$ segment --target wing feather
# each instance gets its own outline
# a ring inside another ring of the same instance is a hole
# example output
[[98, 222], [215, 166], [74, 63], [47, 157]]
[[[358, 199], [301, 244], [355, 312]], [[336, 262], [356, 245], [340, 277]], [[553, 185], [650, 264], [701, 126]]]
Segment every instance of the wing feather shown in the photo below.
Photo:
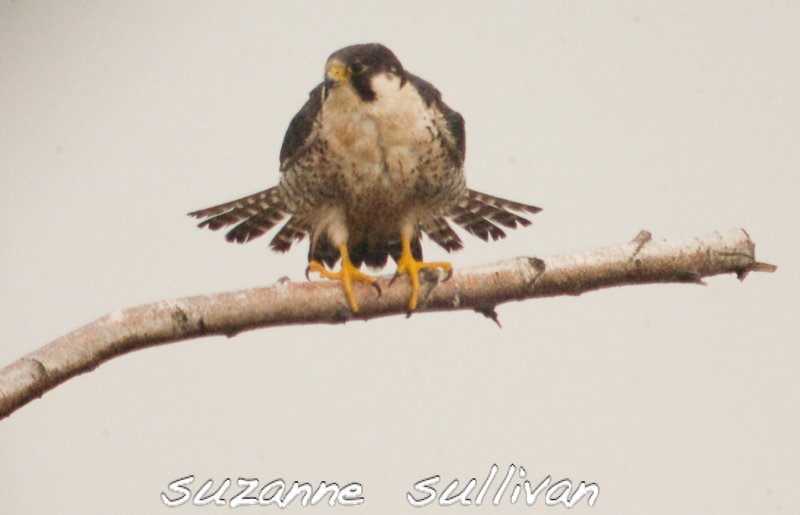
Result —
[[514, 228], [518, 226], [528, 226], [531, 222], [527, 219], [515, 213], [514, 211], [534, 214], [542, 210], [541, 208], [504, 199], [468, 189], [466, 193], [452, 209], [448, 215], [455, 223], [471, 233], [484, 240], [495, 240], [505, 237], [505, 232], [495, 224], [501, 225], [508, 228]]
[[207, 227], [212, 230], [217, 230], [221, 228], [237, 224], [233, 229], [226, 234], [226, 239], [231, 242], [244, 243], [257, 237], [268, 231], [288, 215], [287, 210], [280, 195], [279, 187], [274, 187], [267, 190], [219, 205], [191, 212], [188, 216], [203, 219], [197, 227]]
[[443, 124], [441, 124], [440, 129], [445, 136], [444, 141], [450, 154], [454, 166], [460, 169], [463, 165], [465, 157], [465, 126], [463, 117], [456, 111], [451, 108], [442, 100], [440, 92], [430, 83], [421, 78], [409, 73], [407, 73], [408, 79], [411, 83], [416, 88], [422, 99], [428, 107], [433, 106], [442, 114]]
[[284, 171], [299, 157], [312, 141], [316, 122], [321, 109], [324, 92], [324, 84], [320, 83], [309, 94], [309, 99], [291, 121], [285, 134], [280, 153], [280, 170]]

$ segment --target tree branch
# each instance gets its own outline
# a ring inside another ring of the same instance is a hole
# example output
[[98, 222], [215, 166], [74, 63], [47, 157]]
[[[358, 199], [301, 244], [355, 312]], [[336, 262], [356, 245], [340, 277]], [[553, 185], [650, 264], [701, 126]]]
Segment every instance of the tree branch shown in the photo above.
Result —
[[[70, 378], [93, 369], [118, 355], [156, 345], [207, 335], [226, 335], [231, 337], [243, 331], [267, 326], [312, 323], [339, 323], [354, 319], [368, 319], [405, 313], [410, 291], [409, 281], [399, 280], [389, 287], [390, 276], [377, 280], [383, 292], [379, 297], [368, 285], [356, 284], [356, 293], [361, 311], [354, 317], [350, 311], [339, 284], [328, 282], [294, 283], [285, 278], [268, 287], [164, 301], [113, 312], [46, 345], [0, 370], [0, 418], [4, 418], [20, 407]], [[433, 276], [421, 293], [419, 312], [473, 309], [497, 321], [495, 306], [508, 301], [560, 295], [577, 295], [602, 288], [632, 284], [663, 283], [703, 283], [702, 277], [734, 272], [741, 280], [751, 271], [774, 271], [776, 267], [755, 261], [754, 244], [743, 229], [734, 229], [688, 240], [655, 242], [645, 230], [629, 243], [578, 254], [545, 258], [523, 257], [456, 272], [448, 281], [440, 282], [441, 276]]]

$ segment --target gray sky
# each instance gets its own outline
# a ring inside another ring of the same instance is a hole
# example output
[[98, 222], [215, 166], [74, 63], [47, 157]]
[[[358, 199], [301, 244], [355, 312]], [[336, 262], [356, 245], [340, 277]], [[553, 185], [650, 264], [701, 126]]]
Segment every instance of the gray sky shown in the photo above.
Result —
[[[278, 182], [278, 153], [285, 128], [321, 76], [326, 56], [349, 43], [379, 41], [394, 50], [406, 68], [434, 83], [467, 121], [467, 179], [472, 188], [544, 207], [532, 226], [492, 245], [465, 236], [466, 249], [451, 259], [460, 268], [521, 255], [566, 253], [627, 241], [643, 228], [661, 238], [682, 238], [743, 226], [756, 242], [758, 259], [779, 265], [777, 274], [753, 274], [741, 284], [732, 276], [708, 279], [708, 287], [661, 285], [605, 290], [580, 297], [536, 300], [499, 307], [503, 330], [474, 313], [432, 314], [328, 326], [279, 328], [178, 343], [123, 356], [61, 386], [0, 422], [0, 507], [7, 513], [167, 513], [158, 496], [172, 480], [192, 474], [201, 482], [241, 477], [364, 484], [365, 505], [340, 509], [360, 513], [411, 513], [404, 496], [419, 479], [441, 474], [443, 483], [484, 477], [491, 466], [523, 465], [534, 485], [546, 477], [596, 482], [602, 490], [595, 508], [580, 504], [572, 513], [789, 513], [798, 511], [796, 480], [800, 475], [800, 407], [796, 228], [800, 137], [800, 6], [795, 2], [439, 2], [0, 2], [0, 215], [5, 222], [0, 258], [0, 367], [109, 311], [163, 299], [267, 285], [284, 276], [302, 280], [307, 248], [275, 256], [263, 238], [243, 246], [228, 245], [220, 234], [198, 231], [185, 212], [252, 193]], [[428, 242], [425, 253], [436, 260], [445, 256]], [[538, 502], [534, 510], [563, 514]]]

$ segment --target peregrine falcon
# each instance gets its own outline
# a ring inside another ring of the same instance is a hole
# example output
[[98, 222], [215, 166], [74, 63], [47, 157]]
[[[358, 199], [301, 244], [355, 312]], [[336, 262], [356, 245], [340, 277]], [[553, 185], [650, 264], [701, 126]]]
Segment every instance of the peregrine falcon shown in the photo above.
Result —
[[[423, 262], [420, 241], [422, 233], [448, 251], [462, 249], [462, 241], [449, 224], [448, 219], [483, 240], [504, 238], [504, 229], [530, 225], [530, 221], [516, 213], [537, 213], [540, 208], [487, 195], [467, 188], [464, 179], [465, 133], [463, 117], [444, 103], [438, 90], [430, 83], [406, 71], [391, 50], [379, 44], [352, 45], [334, 52], [326, 62], [324, 80], [311, 91], [307, 102], [291, 121], [280, 151], [280, 183], [275, 187], [220, 205], [188, 213], [203, 220], [198, 226], [214, 230], [236, 224], [226, 235], [227, 241], [244, 243], [264, 234], [285, 218], [289, 218], [272, 239], [271, 248], [282, 253], [308, 234], [310, 242], [308, 270], [342, 282], [352, 312], [359, 312], [353, 289], [354, 280], [375, 284], [375, 278], [360, 271], [360, 265], [382, 268], [390, 255], [397, 264], [397, 275], [409, 275], [412, 287], [408, 310], [416, 310], [419, 294], [419, 272], [423, 269], [440, 269], [449, 274], [453, 265], [445, 262]], [[331, 271], [341, 258], [339, 272]]]

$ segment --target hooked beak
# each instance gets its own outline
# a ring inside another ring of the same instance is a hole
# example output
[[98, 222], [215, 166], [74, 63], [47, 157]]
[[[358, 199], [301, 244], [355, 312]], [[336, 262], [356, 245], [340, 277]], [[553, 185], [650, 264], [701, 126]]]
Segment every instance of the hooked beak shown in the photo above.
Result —
[[327, 65], [324, 83], [326, 89], [330, 89], [341, 83], [348, 81], [350, 78], [351, 74], [347, 66], [337, 60], [331, 62]]

